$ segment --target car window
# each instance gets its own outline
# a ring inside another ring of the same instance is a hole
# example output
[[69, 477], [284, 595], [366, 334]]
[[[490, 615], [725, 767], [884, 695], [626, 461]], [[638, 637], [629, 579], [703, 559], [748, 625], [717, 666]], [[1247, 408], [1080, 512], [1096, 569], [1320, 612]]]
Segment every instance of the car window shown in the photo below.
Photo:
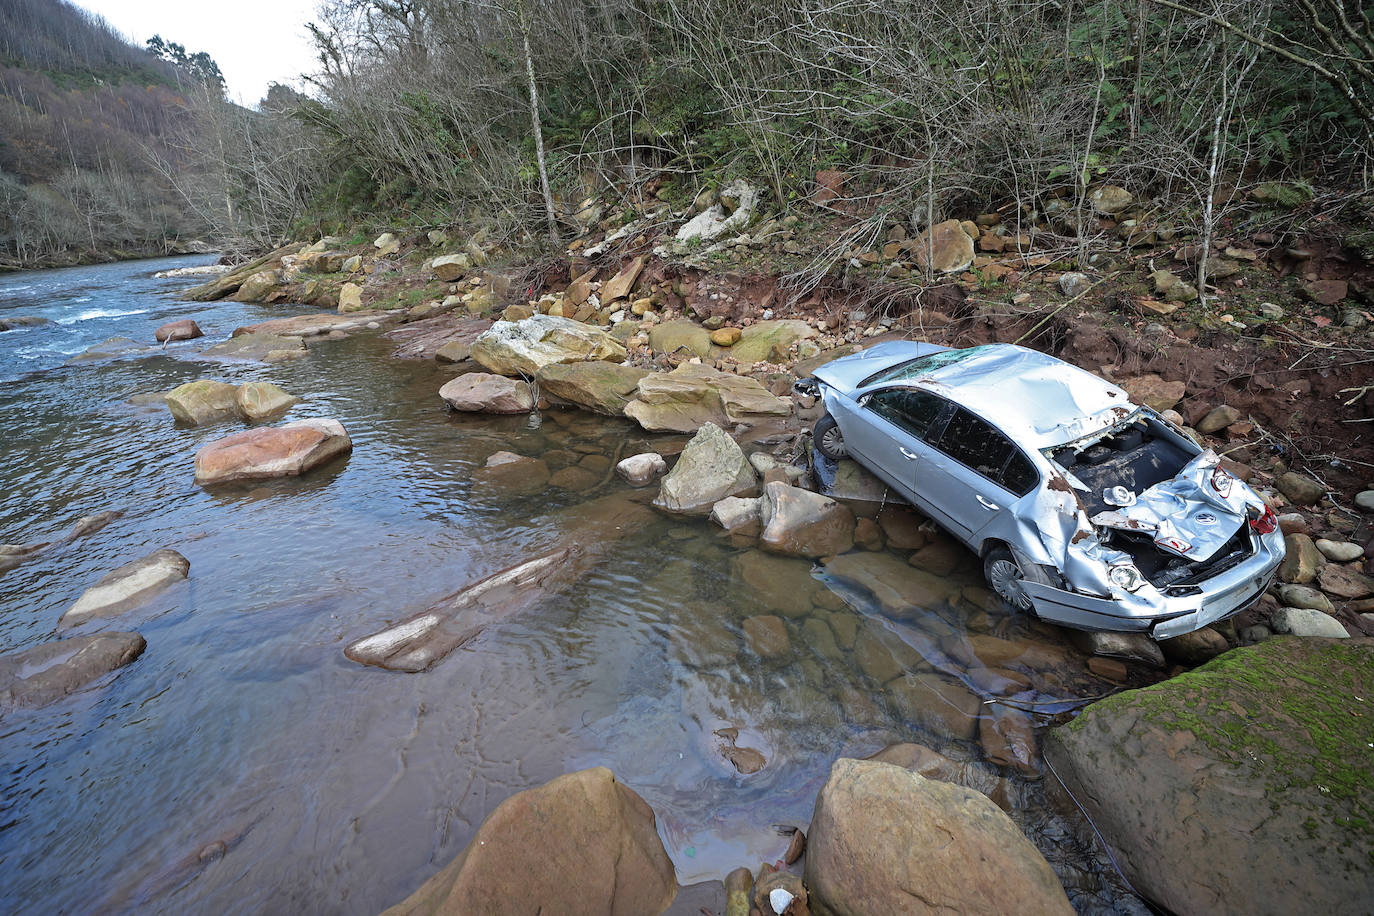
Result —
[[883, 390], [875, 393], [864, 403], [867, 408], [907, 432], [926, 441], [939, 431], [937, 422], [948, 403], [938, 396], [924, 390], [898, 388]]
[[985, 421], [961, 407], [948, 422], [937, 446], [941, 451], [991, 480], [998, 480], [1003, 468], [1014, 449], [1009, 439]]
[[1000, 483], [1007, 489], [1019, 496], [1024, 495], [1034, 488], [1039, 481], [1039, 475], [1029, 458], [1019, 449], [1014, 448], [1002, 472]]

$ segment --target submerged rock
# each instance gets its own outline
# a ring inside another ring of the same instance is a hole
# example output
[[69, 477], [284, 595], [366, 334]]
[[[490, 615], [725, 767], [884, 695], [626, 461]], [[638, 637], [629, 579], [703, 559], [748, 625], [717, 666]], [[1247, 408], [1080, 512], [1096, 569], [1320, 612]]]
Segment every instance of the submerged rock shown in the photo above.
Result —
[[161, 549], [143, 558], [124, 565], [108, 573], [84, 593], [63, 615], [58, 626], [71, 627], [95, 617], [112, 617], [141, 605], [172, 584], [188, 577], [190, 564], [184, 556], [171, 549]]
[[439, 396], [453, 409], [464, 412], [479, 412], [497, 414], [512, 414], [527, 413], [534, 408], [534, 398], [530, 386], [527, 382], [510, 379], [500, 375], [473, 372], [461, 375], [445, 383], [439, 391]]
[[546, 315], [534, 315], [519, 321], [498, 321], [472, 342], [470, 349], [471, 358], [492, 372], [501, 375], [535, 377], [543, 367], [558, 363], [604, 360], [618, 363], [626, 358], [626, 350], [617, 340], [599, 329], [571, 319]]
[[352, 442], [342, 424], [332, 419], [299, 420], [279, 427], [263, 427], [244, 431], [204, 446], [195, 454], [195, 482], [203, 487], [238, 481], [266, 479], [299, 475], [352, 451]]
[[888, 763], [840, 758], [833, 766], [828, 780], [818, 797], [808, 837], [805, 883], [815, 901], [835, 914], [900, 914], [919, 912], [1051, 914], [1067, 916], [1073, 912], [1054, 871], [1006, 814], [984, 796], [964, 787], [927, 779], [914, 772]]
[[1280, 637], [1229, 652], [1195, 670], [1147, 688], [1126, 691], [1090, 706], [1072, 723], [1049, 732], [1044, 755], [1085, 808], [1134, 887], [1161, 908], [1179, 913], [1363, 912], [1374, 897], [1374, 873], [1369, 866], [1369, 850], [1374, 847], [1374, 762], [1368, 713], [1359, 711], [1374, 690], [1374, 640], [1304, 640]]
[[13, 316], [15, 317], [0, 318], [0, 332], [14, 330], [21, 328], [49, 325], [54, 323], [49, 319], [36, 316]]
[[729, 496], [739, 496], [754, 492], [756, 481], [754, 471], [738, 444], [715, 424], [708, 422], [689, 442], [673, 468], [662, 481], [659, 495], [654, 501], [654, 505], [669, 512], [696, 515], [706, 515], [715, 503]]
[[617, 781], [609, 769], [599, 767], [563, 775], [540, 787], [515, 794], [500, 804], [482, 823], [469, 845], [450, 863], [403, 902], [385, 911], [384, 916], [438, 916], [442, 914], [484, 914], [488, 916], [525, 916], [532, 913], [556, 913], [571, 916], [655, 916], [670, 907], [678, 891], [674, 868], [659, 838], [652, 810], [636, 793]]
[[474, 481], [484, 486], [512, 494], [524, 494], [538, 492], [549, 484], [551, 477], [550, 468], [545, 461], [507, 451], [499, 451], [489, 456], [483, 468], [477, 470], [473, 476]]
[[0, 658], [0, 711], [39, 707], [55, 702], [97, 679], [136, 660], [146, 648], [145, 638], [134, 632], [107, 632], [98, 634], [55, 640]]
[[238, 416], [235, 386], [219, 381], [202, 379], [178, 386], [165, 395], [165, 402], [173, 417], [179, 422], [193, 426], [199, 426]]
[[121, 357], [139, 353], [155, 352], [152, 348], [126, 337], [112, 337], [91, 346], [81, 353], [67, 360], [64, 364], [69, 366], [89, 362]]
[[574, 546], [554, 551], [505, 569], [458, 592], [423, 613], [353, 643], [344, 650], [348, 658], [361, 664], [410, 673], [423, 671], [456, 649], [475, 638], [492, 623], [524, 611], [553, 593], [569, 586], [584, 568], [584, 552]]
[[276, 358], [280, 353], [306, 352], [306, 345], [300, 337], [280, 335], [266, 331], [259, 331], [236, 336], [207, 348], [201, 355], [209, 359], [268, 361]]
[[574, 584], [598, 563], [619, 541], [641, 528], [653, 515], [643, 506], [615, 496], [587, 502], [561, 516], [559, 530], [564, 532], [559, 546], [533, 559], [518, 563], [468, 586], [432, 605], [426, 610], [348, 645], [345, 656], [358, 663], [409, 673], [422, 672], [482, 633], [487, 627], [531, 609]]
[[835, 557], [827, 562], [825, 569], [831, 575], [864, 588], [872, 593], [886, 613], [897, 618], [907, 618], [919, 615], [926, 609], [947, 601], [957, 588], [945, 579], [913, 568], [899, 558], [888, 553], [854, 552]]
[[709, 422], [720, 426], [755, 425], [766, 420], [790, 417], [792, 409], [791, 402], [774, 396], [756, 380], [719, 371], [705, 365], [687, 363], [668, 373], [650, 374], [639, 381], [635, 398], [624, 408], [625, 415], [635, 420], [646, 430], [693, 433]]

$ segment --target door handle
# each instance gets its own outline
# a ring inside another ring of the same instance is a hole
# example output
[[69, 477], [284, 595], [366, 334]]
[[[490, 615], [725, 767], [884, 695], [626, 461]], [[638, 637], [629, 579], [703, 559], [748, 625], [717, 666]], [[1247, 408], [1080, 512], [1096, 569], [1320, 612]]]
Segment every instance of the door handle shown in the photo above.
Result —
[[903, 447], [899, 446], [899, 450], [902, 455], [909, 460], [915, 460], [918, 458], [917, 454], [910, 451]]
[[1001, 509], [998, 505], [988, 500], [980, 494], [976, 494], [976, 498], [980, 504], [989, 509], [995, 511]]

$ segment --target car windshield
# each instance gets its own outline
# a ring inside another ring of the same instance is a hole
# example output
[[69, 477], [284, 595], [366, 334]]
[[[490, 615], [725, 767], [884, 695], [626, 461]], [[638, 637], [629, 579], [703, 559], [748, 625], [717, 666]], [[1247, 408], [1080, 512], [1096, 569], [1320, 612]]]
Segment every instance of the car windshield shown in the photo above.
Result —
[[919, 357], [880, 371], [863, 380], [858, 387], [862, 388], [875, 384], [911, 380], [947, 365], [964, 360], [988, 349], [987, 345], [961, 349], [951, 349]]

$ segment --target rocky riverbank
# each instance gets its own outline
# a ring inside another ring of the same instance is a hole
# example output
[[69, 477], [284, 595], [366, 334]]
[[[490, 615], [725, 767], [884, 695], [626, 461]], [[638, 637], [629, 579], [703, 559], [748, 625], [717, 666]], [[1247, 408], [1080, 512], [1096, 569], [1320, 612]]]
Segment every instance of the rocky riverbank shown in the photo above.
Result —
[[[746, 272], [750, 251], [805, 247], [795, 227], [746, 219], [751, 195], [727, 188], [671, 233], [633, 216], [616, 227], [592, 222], [558, 266], [523, 267], [479, 236], [385, 234], [370, 245], [327, 239], [289, 246], [200, 286], [192, 297], [311, 303], [333, 311], [246, 324], [226, 340], [202, 340], [194, 323], [168, 323], [148, 341], [108, 341], [74, 364], [167, 352], [225, 363], [296, 361], [349, 336], [386, 330], [400, 358], [433, 360], [445, 378], [422, 396], [461, 416], [526, 417], [531, 425], [578, 412], [617, 419], [630, 431], [617, 449], [491, 450], [471, 481], [495, 498], [535, 498], [550, 492], [586, 495], [548, 543], [418, 611], [347, 637], [343, 655], [380, 676], [425, 678], [458, 650], [564, 593], [630, 545], [656, 515], [714, 532], [736, 552], [722, 576], [750, 593], [751, 608], [733, 619], [684, 621], [684, 653], [776, 673], [824, 662], [862, 673], [864, 688], [835, 686], [846, 721], [884, 731], [877, 762], [836, 761], [811, 821], [779, 847], [779, 861], [695, 894], [728, 912], [902, 912], [911, 899], [992, 912], [1018, 902], [1048, 912], [1103, 904], [1077, 886], [1072, 872], [1029, 843], [1027, 793], [1051, 793], [1061, 775], [1074, 794], [1095, 797], [1094, 822], [1124, 818], [1094, 787], [1118, 779], [1068, 738], [1096, 727], [1133, 756], [1126, 697], [1174, 686], [1187, 695], [1165, 703], [1193, 707], [1188, 670], [1235, 672], [1225, 662], [1300, 645], [1374, 634], [1371, 447], [1347, 431], [1370, 418], [1369, 367], [1346, 356], [1368, 338], [1358, 319], [1312, 323], [1335, 304], [1270, 309], [1264, 342], [1229, 321], [1189, 313], [1187, 290], [1151, 274], [1157, 292], [1089, 312], [1079, 297], [1105, 279], [1057, 269], [1053, 250], [984, 213], [854, 253], [852, 268], [876, 297], [880, 279], [930, 268], [946, 279], [917, 302], [873, 299], [828, 283], [791, 299], [778, 276]], [[1227, 456], [1228, 468], [1256, 487], [1280, 517], [1290, 553], [1271, 596], [1233, 620], [1163, 643], [1108, 634], [1071, 634], [1017, 618], [970, 578], [969, 554], [851, 461], [826, 478], [810, 461], [809, 430], [820, 409], [791, 385], [828, 360], [893, 337], [961, 344], [1022, 338], [1111, 378]], [[573, 897], [590, 911], [659, 912], [677, 893], [649, 807], [608, 772], [590, 770], [508, 799], [454, 862], [402, 904], [400, 912], [565, 910]], [[186, 456], [187, 478], [210, 490], [339, 467], [355, 443], [339, 422], [324, 418], [277, 423], [299, 401], [271, 383], [232, 385], [208, 376], [163, 394], [169, 425], [250, 424]], [[1188, 912], [1190, 888], [1222, 888], [1213, 874], [1244, 867], [1239, 851], [1204, 862], [1193, 836], [1119, 826], [1102, 837], [1138, 890], [1162, 905]], [[143, 637], [114, 632], [100, 647], [59, 640], [0, 666], [6, 707], [47, 704], [139, 656]], [[187, 576], [189, 563], [170, 548], [115, 569], [72, 608], [70, 623], [120, 615]], [[766, 778], [778, 762], [764, 723], [726, 719], [710, 729], [710, 753], [738, 780]], [[1301, 667], [1352, 703], [1370, 662], [1358, 638], [1328, 663]], [[1233, 729], [1220, 702], [1198, 720], [1152, 719], [1166, 751], [1200, 729]], [[1304, 262], [1321, 284], [1326, 256], [1284, 250], [1252, 259], [1221, 252], [1257, 274]], [[1190, 857], [1197, 871], [1180, 889], [1144, 880], [1147, 845], [1163, 864]], [[1312, 813], [1358, 851], [1370, 846], [1354, 825], [1362, 813], [1339, 807]], [[913, 859], [932, 834], [956, 836], [959, 855]], [[1301, 710], [1266, 725], [1299, 743], [1309, 723]], [[1272, 774], [1236, 771], [1240, 793], [1264, 793]], [[1228, 804], [1207, 781], [1190, 789], [1212, 813]], [[526, 835], [530, 811], [556, 820], [559, 830]], [[22, 564], [46, 545], [13, 545], [3, 556]], [[1067, 749], [1047, 773], [1041, 743]], [[850, 606], [872, 608], [873, 628], [856, 625]], [[1072, 840], [1097, 855], [1102, 848], [1086, 829]], [[1062, 725], [1094, 698], [1129, 689]], [[1120, 247], [1122, 259], [1138, 258], [1131, 235]], [[1103, 219], [1121, 228], [1132, 218], [1117, 212]], [[984, 285], [995, 272], [1006, 293]]]

